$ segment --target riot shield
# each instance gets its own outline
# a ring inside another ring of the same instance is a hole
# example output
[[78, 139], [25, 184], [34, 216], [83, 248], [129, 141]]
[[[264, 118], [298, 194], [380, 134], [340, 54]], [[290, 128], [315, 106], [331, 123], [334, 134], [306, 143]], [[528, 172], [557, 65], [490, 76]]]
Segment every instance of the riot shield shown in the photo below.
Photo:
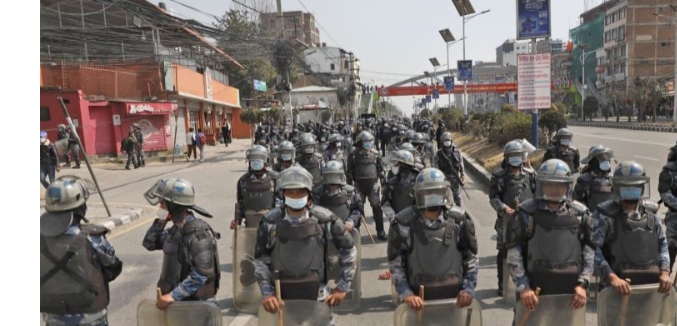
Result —
[[258, 314], [258, 326], [276, 326], [280, 325], [291, 326], [322, 326], [329, 325], [331, 314], [329, 306], [322, 302], [306, 300], [285, 300], [282, 313], [283, 317], [283, 323], [280, 323], [279, 314], [271, 314], [265, 311], [263, 306], [259, 305]]
[[235, 308], [240, 312], [251, 313], [256, 313], [261, 303], [262, 296], [254, 274], [254, 250], [257, 228], [250, 228], [240, 227], [234, 231], [233, 262], [233, 300]]
[[[503, 265], [503, 273], [502, 277], [503, 291], [503, 300], [508, 303], [513, 304], [516, 302], [516, 294], [517, 290], [510, 273], [510, 269], [507, 257], [504, 257], [502, 265]], [[506, 239], [507, 235], [506, 233], [508, 229], [508, 217], [506, 216], [502, 218], [503, 222], [503, 233], [502, 235], [503, 239]]]
[[[357, 254], [356, 261], [356, 270], [354, 278], [350, 288], [345, 298], [341, 304], [332, 309], [339, 312], [349, 312], [359, 309], [361, 301], [361, 236], [358, 230], [354, 228], [351, 231], [352, 238], [353, 237]], [[327, 265], [328, 271], [328, 280], [331, 287], [334, 287], [336, 283], [340, 279], [341, 275], [338, 258], [338, 251], [334, 245], [328, 245], [328, 253], [329, 261]]]
[[222, 326], [222, 318], [220, 309], [215, 303], [206, 301], [180, 301], [174, 302], [168, 306], [165, 310], [161, 310], [156, 307], [156, 300], [143, 299], [137, 307], [137, 326], [182, 326], [186, 325], [203, 326]]
[[390, 285], [391, 300], [392, 304], [396, 307], [398, 307], [401, 303], [399, 297], [395, 288], [393, 284], [392, 283], [392, 279]]
[[62, 156], [68, 154], [68, 150], [69, 140], [68, 138], [64, 138], [55, 142], [54, 143], [55, 146], [58, 154]]
[[598, 296], [597, 307], [598, 325], [603, 326], [607, 326], [624, 325], [628, 326], [635, 325], [675, 325], [676, 313], [676, 301], [677, 297], [675, 291], [672, 287], [668, 293], [663, 294], [657, 292], [658, 284], [651, 285], [631, 286], [631, 293], [627, 296], [621, 296], [610, 287], [604, 289]]
[[463, 326], [482, 326], [482, 308], [478, 301], [473, 299], [471, 306], [463, 308], [456, 308], [456, 299], [439, 300], [425, 301], [425, 307], [420, 317], [418, 311], [412, 309], [405, 303], [400, 304], [395, 311], [393, 321], [393, 326], [414, 326], [418, 325], [435, 326], [464, 325]]
[[248, 228], [252, 228], [256, 229], [263, 218], [269, 211], [270, 210], [253, 211], [255, 210], [246, 210], [245, 213], [245, 226]]
[[[538, 297], [538, 305], [536, 309], [530, 313], [525, 326], [578, 326], [586, 324], [586, 307], [573, 310], [570, 306], [573, 294], [564, 294], [562, 295], [542, 295]], [[522, 321], [527, 311], [523, 304], [516, 302], [515, 313], [515, 321], [518, 323]]]

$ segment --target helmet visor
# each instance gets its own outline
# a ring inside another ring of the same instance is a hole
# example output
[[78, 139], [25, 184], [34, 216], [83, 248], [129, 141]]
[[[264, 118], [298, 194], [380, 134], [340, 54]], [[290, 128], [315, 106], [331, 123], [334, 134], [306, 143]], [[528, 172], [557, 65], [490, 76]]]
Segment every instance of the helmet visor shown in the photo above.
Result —
[[438, 187], [434, 188], [418, 190], [415, 193], [416, 206], [420, 209], [431, 207], [447, 206], [451, 204], [451, 189], [448, 187]]
[[153, 186], [144, 193], [144, 197], [147, 201], [147, 202], [153, 206], [158, 205], [163, 198], [165, 194], [169, 193], [163, 180], [158, 180]]
[[649, 177], [617, 177], [612, 179], [613, 192], [616, 198], [622, 200], [632, 200], [649, 199], [651, 194], [651, 190]]
[[548, 177], [540, 177], [537, 179], [536, 192], [536, 198], [554, 202], [565, 202], [571, 200], [573, 197], [573, 182], [572, 178], [546, 176]]

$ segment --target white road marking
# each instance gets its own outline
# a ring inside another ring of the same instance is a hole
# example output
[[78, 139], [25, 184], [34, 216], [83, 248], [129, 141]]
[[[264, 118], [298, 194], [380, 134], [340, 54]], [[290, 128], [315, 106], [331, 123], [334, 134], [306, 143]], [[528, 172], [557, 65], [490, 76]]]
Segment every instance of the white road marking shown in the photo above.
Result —
[[586, 134], [582, 134], [578, 133], [575, 135], [582, 136], [586, 136], [594, 138], [599, 138], [604, 139], [615, 140], [633, 143], [636, 143], [652, 145], [668, 147], [668, 148], [673, 146], [673, 144], [669, 144], [653, 142], [639, 140], [625, 139], [626, 138], [611, 137], [598, 135]]
[[655, 161], [659, 161], [661, 160], [649, 157], [644, 156], [634, 155], [634, 157], [635, 157], [648, 160]]
[[245, 326], [253, 316], [251, 315], [239, 315], [228, 325], [231, 326]]

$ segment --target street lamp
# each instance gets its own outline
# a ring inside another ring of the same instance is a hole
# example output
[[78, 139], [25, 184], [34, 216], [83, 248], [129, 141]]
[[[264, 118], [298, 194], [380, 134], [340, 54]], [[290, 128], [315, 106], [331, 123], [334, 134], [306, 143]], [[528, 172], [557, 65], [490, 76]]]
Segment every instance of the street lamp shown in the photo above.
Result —
[[[675, 60], [674, 75], [675, 79], [673, 83], [673, 93], [674, 91], [673, 100], [673, 123], [677, 125], [677, 41], [675, 43]], [[654, 13], [655, 16], [664, 18], [669, 19], [672, 24], [675, 25], [675, 35], [676, 41], [677, 39], [677, 17], [672, 17], [663, 15], [656, 13]], [[671, 5], [670, 6], [677, 16], [677, 6]]]
[[[439, 32], [447, 46], [446, 48], [447, 58], [447, 76], [451, 76], [449, 60], [449, 48], [450, 46], [459, 42], [466, 39], [465, 38], [464, 36], [461, 40], [456, 40], [452, 33], [451, 33], [449, 29], [443, 29], [445, 30], [440, 30]], [[451, 107], [451, 92], [449, 92], [448, 95], [448, 106]]]
[[588, 55], [596, 53], [594, 52], [596, 51], [591, 51], [586, 53], [587, 45], [585, 44], [580, 44], [578, 47], [582, 49], [583, 53], [580, 57], [580, 61], [582, 66], [582, 96], [581, 113], [582, 121], [585, 121], [584, 111], [585, 95], [585, 91], [587, 87], [587, 84], [585, 78], [585, 59]]
[[[471, 19], [483, 14], [490, 12], [490, 10], [485, 10], [479, 13], [476, 13], [469, 0], [451, 0], [455, 7], [458, 13], [462, 17], [463, 25], [463, 60], [466, 60], [465, 37], [465, 24]], [[464, 118], [468, 117], [467, 116], [467, 81], [464, 81], [463, 104], [463, 110]]]

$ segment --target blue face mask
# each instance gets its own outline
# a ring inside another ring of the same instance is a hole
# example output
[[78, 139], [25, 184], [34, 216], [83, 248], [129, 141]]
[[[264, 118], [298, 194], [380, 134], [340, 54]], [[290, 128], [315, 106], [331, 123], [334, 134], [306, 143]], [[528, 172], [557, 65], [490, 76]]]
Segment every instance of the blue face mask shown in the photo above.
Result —
[[260, 171], [262, 170], [264, 166], [264, 162], [261, 160], [254, 160], [250, 162], [250, 166], [253, 171]]
[[520, 166], [523, 162], [523, 158], [520, 156], [512, 156], [508, 158], [508, 162], [510, 166], [516, 167]]
[[364, 141], [363, 144], [363, 148], [366, 149], [371, 149], [372, 145], [372, 142], [370, 141]]
[[621, 200], [638, 200], [642, 198], [643, 188], [633, 187], [623, 187], [619, 188], [619, 193]]
[[300, 210], [307, 206], [308, 198], [307, 196], [302, 198], [296, 199], [290, 198], [285, 196], [285, 205], [295, 210]]
[[610, 171], [610, 162], [608, 161], [603, 161], [599, 163], [600, 170], [605, 171]]
[[566, 147], [570, 146], [571, 141], [572, 140], [564, 139], [560, 141], [560, 144], [564, 146], [568, 146]]

